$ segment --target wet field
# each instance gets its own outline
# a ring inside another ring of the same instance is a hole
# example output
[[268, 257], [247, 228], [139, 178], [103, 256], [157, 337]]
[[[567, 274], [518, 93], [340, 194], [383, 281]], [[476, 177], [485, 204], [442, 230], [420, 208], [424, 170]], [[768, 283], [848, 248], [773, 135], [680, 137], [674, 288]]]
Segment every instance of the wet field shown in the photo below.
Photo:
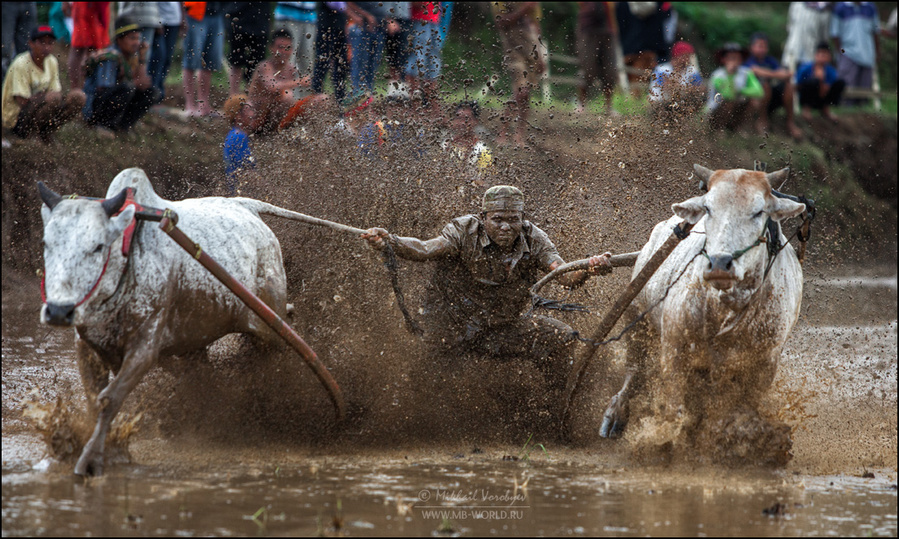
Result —
[[159, 436], [160, 429], [140, 428], [127, 439], [132, 462], [110, 464], [105, 477], [85, 482], [71, 474], [73, 462], [53, 459], [38, 427], [58, 399], [83, 408], [70, 331], [52, 331], [37, 325], [37, 303], [3, 302], [2, 382], [3, 386], [2, 526], [4, 535], [678, 535], [897, 535], [896, 446], [897, 372], [896, 269], [891, 274], [864, 272], [865, 277], [806, 274], [802, 316], [784, 352], [771, 398], [780, 403], [776, 413], [794, 428], [794, 459], [784, 470], [728, 470], [699, 465], [663, 467], [635, 463], [626, 441], [596, 441], [573, 447], [467, 442], [364, 445], [358, 448], [344, 439], [334, 443], [298, 443], [237, 437], [224, 442], [189, 435]]

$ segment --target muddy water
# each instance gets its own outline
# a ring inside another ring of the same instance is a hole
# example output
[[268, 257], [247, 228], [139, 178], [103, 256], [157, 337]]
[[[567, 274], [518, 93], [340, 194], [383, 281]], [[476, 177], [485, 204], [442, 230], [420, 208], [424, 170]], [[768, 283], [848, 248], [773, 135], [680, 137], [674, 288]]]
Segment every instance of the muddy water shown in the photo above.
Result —
[[629, 457], [627, 442], [592, 441], [580, 447], [502, 445], [385, 443], [353, 447], [351, 436], [327, 443], [231, 437], [222, 440], [180, 431], [173, 437], [147, 417], [129, 441], [132, 463], [110, 464], [106, 476], [86, 483], [70, 474], [73, 462], [48, 457], [49, 449], [35, 425], [43, 408], [59, 399], [77, 409], [83, 407], [69, 332], [49, 331], [35, 324], [36, 305], [4, 300], [2, 359], [3, 411], [2, 468], [2, 527], [4, 535], [454, 535], [815, 535], [819, 534], [896, 536], [897, 530], [896, 453], [896, 278], [842, 278], [808, 275], [802, 319], [785, 351], [773, 395], [776, 413], [794, 427], [794, 460], [784, 471], [663, 468], [639, 466]]

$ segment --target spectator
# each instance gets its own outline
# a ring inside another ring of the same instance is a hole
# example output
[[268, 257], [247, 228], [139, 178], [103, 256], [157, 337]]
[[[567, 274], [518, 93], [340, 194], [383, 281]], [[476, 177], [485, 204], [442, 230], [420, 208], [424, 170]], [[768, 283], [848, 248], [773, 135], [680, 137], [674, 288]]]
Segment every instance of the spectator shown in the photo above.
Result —
[[794, 91], [792, 80], [793, 74], [789, 69], [782, 67], [776, 59], [768, 54], [769, 50], [768, 36], [760, 32], [752, 36], [750, 44], [750, 54], [744, 65], [750, 68], [762, 84], [765, 92], [761, 111], [756, 120], [757, 131], [762, 134], [768, 130], [769, 115], [780, 107], [785, 108], [787, 129], [794, 139], [802, 138], [802, 132], [795, 126], [793, 105]]
[[[837, 2], [834, 8], [830, 31], [836, 50], [842, 52], [838, 59], [837, 71], [840, 79], [844, 80], [847, 86], [869, 90], [872, 86], [873, 72], [879, 52], [879, 15], [873, 2]], [[868, 100], [847, 100], [844, 104], [857, 105]]]
[[889, 38], [896, 39], [897, 35], [897, 8], [894, 8], [890, 14], [887, 22], [881, 32], [884, 36]]
[[828, 41], [831, 12], [831, 2], [791, 2], [788, 15], [788, 36], [783, 50], [782, 62], [787, 69], [795, 71], [798, 65], [813, 61], [816, 45], [822, 41]]
[[424, 106], [429, 105], [436, 109], [438, 95], [437, 78], [440, 74], [442, 61], [442, 47], [440, 35], [440, 2], [413, 2], [412, 7], [412, 53], [408, 55], [408, 60], [405, 69], [407, 83], [411, 92], [420, 91]]
[[388, 66], [388, 95], [394, 95], [398, 91], [402, 94], [403, 89], [402, 84], [405, 76], [408, 60], [413, 47], [412, 38], [414, 23], [412, 15], [412, 6], [417, 2], [393, 2], [392, 19], [387, 22], [385, 38], [384, 53]]
[[227, 186], [230, 195], [237, 195], [238, 177], [241, 172], [255, 168], [255, 163], [252, 156], [249, 140], [249, 134], [255, 131], [256, 118], [254, 109], [246, 94], [239, 94], [229, 97], [224, 106], [224, 115], [231, 128], [226, 137], [223, 147]]
[[439, 23], [440, 39], [440, 44], [441, 50], [445, 46], [451, 21], [454, 2], [450, 1], [446, 2], [441, 2], [441, 15]]
[[347, 2], [347, 14], [353, 24], [349, 29], [347, 38], [352, 51], [350, 75], [352, 83], [354, 96], [374, 92], [374, 79], [383, 53], [388, 26], [396, 24], [394, 12], [402, 8], [399, 2]]
[[182, 10], [180, 2], [159, 2], [158, 7], [160, 22], [160, 28], [153, 42], [150, 54], [150, 60], [148, 64], [148, 72], [153, 86], [159, 90], [161, 99], [165, 99], [165, 81], [169, 72], [172, 58], [182, 22]]
[[36, 2], [4, 2], [2, 12], [2, 72], [4, 79], [11, 63], [14, 58], [29, 49], [28, 41], [31, 30], [37, 26], [37, 11]]
[[604, 111], [608, 115], [612, 113], [613, 93], [618, 75], [615, 54], [614, 40], [616, 36], [615, 15], [612, 4], [605, 2], [578, 2], [578, 16], [576, 33], [578, 58], [579, 56], [582, 83], [578, 88], [578, 101], [577, 112], [582, 113], [585, 109], [587, 99], [592, 86], [598, 78], [603, 98]]
[[346, 12], [346, 2], [324, 2], [319, 14], [317, 26], [315, 47], [316, 53], [312, 81], [312, 91], [316, 94], [323, 93], [325, 77], [330, 70], [335, 99], [341, 103], [346, 97], [345, 83], [348, 69], [346, 38], [345, 28], [347, 23]]
[[476, 101], [467, 101], [458, 103], [454, 109], [454, 114], [450, 123], [451, 131], [450, 138], [443, 141], [442, 148], [453, 153], [456, 157], [474, 167], [480, 172], [490, 169], [493, 164], [493, 155], [489, 147], [478, 137], [476, 129], [479, 121], [479, 107]]
[[298, 69], [292, 62], [293, 54], [291, 33], [282, 28], [273, 32], [271, 40], [271, 57], [259, 64], [255, 71], [249, 87], [249, 98], [256, 112], [259, 127], [258, 131], [270, 132], [276, 129], [287, 112], [296, 101], [294, 97], [294, 89], [304, 84], [308, 85], [308, 79], [301, 78]]
[[653, 74], [650, 89], [649, 96], [654, 112], [658, 114], [663, 111], [691, 113], [698, 110], [703, 106], [705, 95], [705, 86], [702, 76], [696, 68], [695, 49], [684, 40], [674, 44], [671, 52], [672, 60], [656, 67]]
[[[311, 77], [313, 69], [315, 50], [317, 18], [316, 6], [317, 2], [277, 2], [275, 10], [275, 29], [286, 29], [292, 37], [292, 46], [295, 56], [292, 60], [302, 77]], [[295, 98], [303, 97], [308, 89], [297, 87], [294, 92]]]
[[50, 26], [40, 26], [32, 30], [28, 43], [29, 51], [18, 55], [11, 63], [2, 90], [2, 113], [3, 127], [11, 130], [16, 135], [25, 139], [35, 133], [45, 143], [50, 143], [52, 132], [77, 115], [85, 102], [85, 94], [79, 90], [74, 90], [64, 97], [59, 77], [59, 69], [57, 59], [52, 53], [55, 37]]
[[806, 120], [810, 121], [812, 117], [812, 109], [819, 110], [822, 116], [836, 123], [837, 117], [831, 112], [830, 107], [838, 104], [845, 86], [845, 81], [839, 78], [837, 70], [832, 66], [832, 54], [830, 48], [826, 42], [821, 42], [816, 49], [814, 61], [801, 65], [797, 73], [797, 88], [803, 116]]
[[71, 28], [72, 24], [71, 15], [71, 6], [65, 7], [71, 2], [52, 2], [48, 14], [48, 21], [58, 42], [67, 45], [71, 43]]
[[221, 2], [184, 2], [187, 13], [187, 32], [184, 39], [183, 74], [185, 109], [187, 116], [211, 116], [215, 113], [210, 101], [211, 83], [212, 72], [222, 70], [224, 20]]
[[141, 43], [146, 43], [148, 51], [152, 50], [154, 39], [161, 28], [161, 24], [158, 6], [158, 2], [119, 2], [119, 15], [126, 15], [136, 22], [140, 28]]
[[531, 89], [537, 85], [545, 69], [543, 45], [540, 41], [540, 30], [539, 23], [542, 13], [539, 2], [493, 2], [491, 4], [504, 51], [503, 63], [511, 76], [513, 99], [507, 106], [505, 113], [506, 120], [503, 124], [499, 139], [500, 144], [505, 143], [508, 137], [508, 125], [513, 120], [517, 122], [514, 135], [514, 143], [518, 146], [524, 146], [527, 129], [527, 120], [529, 113]]
[[86, 101], [83, 111], [85, 121], [90, 125], [97, 126], [104, 135], [110, 130], [114, 132], [122, 132], [132, 128], [140, 118], [147, 113], [151, 106], [159, 102], [160, 95], [158, 90], [152, 86], [146, 68], [147, 45], [141, 41], [139, 26], [127, 16], [121, 16], [116, 19], [115, 30], [115, 42], [112, 47], [94, 53], [87, 63], [85, 87]]
[[241, 94], [241, 79], [249, 86], [254, 71], [259, 63], [265, 60], [269, 32], [270, 2], [229, 2], [225, 14], [229, 22], [226, 26], [228, 40], [231, 46], [228, 55], [228, 61], [231, 68], [229, 74], [229, 89], [231, 95]]
[[648, 80], [649, 76], [658, 63], [658, 51], [664, 49], [665, 45], [663, 28], [664, 14], [661, 9], [661, 2], [617, 2], [616, 7], [616, 15], [622, 52], [632, 93], [635, 97], [639, 97], [643, 92], [643, 87]]
[[707, 104], [710, 114], [710, 123], [715, 127], [723, 127], [733, 131], [742, 124], [747, 113], [751, 111], [753, 116], [760, 114], [764, 89], [752, 70], [742, 65], [747, 55], [744, 49], [736, 43], [727, 43], [716, 54], [717, 63], [722, 66], [711, 74], [709, 86], [709, 98]]
[[82, 89], [84, 85], [85, 73], [84, 66], [88, 55], [109, 46], [110, 2], [72, 2], [71, 12], [73, 21], [71, 49], [67, 63], [69, 80], [71, 89]]

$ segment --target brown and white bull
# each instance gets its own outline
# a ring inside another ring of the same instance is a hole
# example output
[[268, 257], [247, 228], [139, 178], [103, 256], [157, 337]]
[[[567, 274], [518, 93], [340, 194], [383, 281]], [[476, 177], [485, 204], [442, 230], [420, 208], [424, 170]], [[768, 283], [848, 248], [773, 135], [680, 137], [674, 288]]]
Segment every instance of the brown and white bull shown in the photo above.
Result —
[[[656, 436], [661, 443], [675, 440], [680, 436], [695, 437], [704, 421], [704, 431], [718, 431], [718, 443], [740, 445], [732, 438], [765, 438], [776, 445], [789, 445], [788, 435], [771, 428], [758, 415], [759, 402], [773, 381], [782, 348], [800, 313], [803, 280], [800, 262], [780, 230], [780, 221], [803, 213], [806, 205], [772, 195], [771, 184], [786, 178], [788, 169], [768, 174], [746, 170], [710, 170], [694, 164], [694, 172], [707, 187], [707, 193], [673, 205], [674, 217], [655, 226], [648, 243], [642, 249], [633, 271], [635, 276], [672, 232], [673, 227], [682, 219], [695, 224], [691, 235], [677, 246], [634, 301], [632, 315], [649, 311], [629, 339], [626, 381], [606, 410], [600, 433], [603, 437], [619, 437], [628, 423], [630, 398], [639, 392], [653, 395], [646, 431], [637, 436]], [[724, 456], [741, 456], [746, 448], [736, 448], [734, 454]], [[744, 429], [742, 434], [729, 431]]]
[[[179, 217], [178, 226], [196, 241], [231, 274], [283, 318], [286, 310], [286, 278], [278, 239], [258, 215], [274, 207], [253, 199], [215, 197], [170, 201], [158, 197], [143, 170], [131, 168], [119, 173], [110, 185], [105, 201], [64, 198], [39, 183], [43, 205], [45, 303], [41, 312], [41, 323], [75, 328], [77, 358], [91, 416], [96, 418], [96, 426], [76, 465], [76, 475], [101, 475], [104, 467], [104, 444], [112, 421], [128, 395], [160, 356], [179, 354], [202, 348], [229, 332], [249, 333], [270, 342], [277, 339], [273, 331], [157, 226], [142, 226], [130, 241], [130, 256], [123, 253], [124, 232], [134, 221], [134, 205], [123, 207], [126, 187], [135, 189], [134, 200], [142, 206], [173, 209]], [[116, 374], [110, 383], [110, 372]]]

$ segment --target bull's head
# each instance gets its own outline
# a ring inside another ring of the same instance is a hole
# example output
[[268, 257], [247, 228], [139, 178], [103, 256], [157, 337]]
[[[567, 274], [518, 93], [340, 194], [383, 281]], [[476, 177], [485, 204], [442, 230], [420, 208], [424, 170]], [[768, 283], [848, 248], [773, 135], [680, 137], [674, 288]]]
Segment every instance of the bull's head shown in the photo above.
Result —
[[41, 323], [62, 326], [81, 325], [86, 321], [83, 311], [93, 297], [110, 296], [117, 286], [118, 271], [114, 277], [104, 275], [107, 265], [121, 267], [123, 261], [113, 264], [110, 258], [123, 257], [120, 253], [113, 252], [112, 245], [134, 218], [134, 206], [129, 206], [116, 216], [127, 198], [125, 189], [116, 197], [102, 201], [64, 198], [38, 182], [41, 198], [44, 203], [41, 212], [44, 228], [44, 287], [46, 298], [41, 314]]
[[777, 222], [801, 214], [806, 205], [786, 199], [774, 197], [771, 192], [771, 184], [785, 179], [789, 173], [788, 168], [768, 174], [740, 169], [712, 171], [699, 165], [694, 165], [694, 170], [707, 190], [706, 194], [672, 205], [672, 209], [675, 214], [691, 223], [696, 224], [705, 216], [706, 252], [709, 262], [704, 274], [704, 279], [718, 290], [729, 290], [749, 274], [758, 275], [763, 273], [768, 251], [758, 243], [764, 238], [768, 218]]

